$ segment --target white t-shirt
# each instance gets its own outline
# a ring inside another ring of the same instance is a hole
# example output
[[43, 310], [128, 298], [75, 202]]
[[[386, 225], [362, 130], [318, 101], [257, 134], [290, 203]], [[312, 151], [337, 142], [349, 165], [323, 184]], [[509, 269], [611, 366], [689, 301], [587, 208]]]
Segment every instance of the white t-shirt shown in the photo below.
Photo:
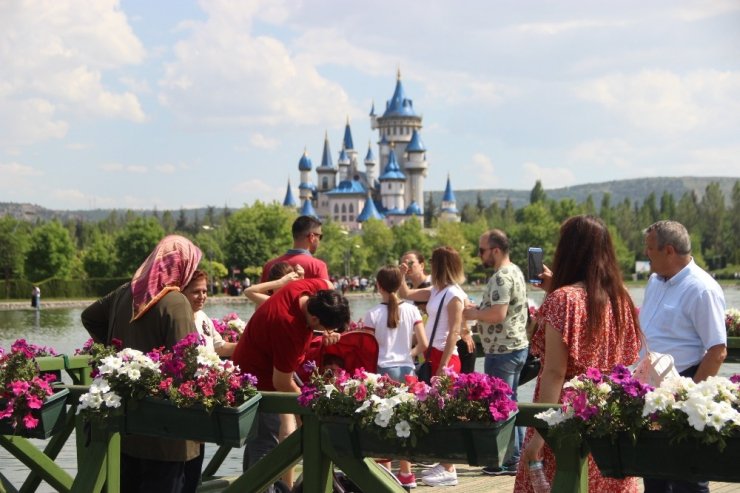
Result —
[[194, 314], [196, 328], [200, 336], [204, 338], [206, 347], [210, 350], [215, 352], [215, 348], [219, 347], [225, 343], [221, 335], [217, 332], [211, 319], [206, 314], [204, 311], [200, 310]]
[[388, 315], [388, 305], [381, 303], [370, 309], [363, 318], [364, 326], [375, 330], [374, 334], [379, 346], [378, 366], [387, 367], [393, 367], [400, 366], [413, 367], [414, 363], [410, 353], [412, 348], [412, 338], [414, 334], [414, 325], [422, 320], [421, 314], [417, 307], [407, 302], [400, 302], [399, 307], [399, 317], [397, 327], [389, 329], [387, 325]]
[[[463, 304], [467, 298], [466, 294], [458, 284], [450, 285], [439, 291], [434, 285], [431, 289], [431, 295], [427, 303], [426, 309], [428, 316], [426, 323], [425, 330], [427, 338], [431, 338], [437, 313], [440, 308], [440, 302], [445, 295], [434, 340], [430, 342], [431, 346], [443, 352], [450, 329], [449, 325], [448, 306], [451, 301], [456, 298], [460, 300]], [[456, 346], [455, 346], [452, 354], [458, 355]]]
[[645, 293], [644, 301], [639, 314], [641, 328], [647, 340], [650, 351], [670, 354], [674, 358], [676, 369], [680, 372], [701, 362], [707, 350], [715, 345], [726, 344], [726, 332], [724, 316], [725, 308], [724, 294], [718, 283], [707, 273], [692, 261], [674, 276], [667, 280], [656, 274], [651, 275]]

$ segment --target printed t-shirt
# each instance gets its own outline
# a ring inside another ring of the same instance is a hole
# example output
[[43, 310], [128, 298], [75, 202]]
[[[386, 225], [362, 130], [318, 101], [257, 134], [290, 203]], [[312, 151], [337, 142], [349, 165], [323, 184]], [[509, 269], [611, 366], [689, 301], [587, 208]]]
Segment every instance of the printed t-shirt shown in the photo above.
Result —
[[243, 372], [250, 373], [258, 378], [257, 388], [261, 390], [274, 391], [273, 378], [273, 367], [284, 373], [294, 372], [302, 361], [313, 335], [312, 330], [308, 328], [306, 319], [299, 305], [299, 299], [305, 295], [310, 296], [321, 290], [329, 289], [325, 280], [317, 279], [305, 279], [291, 282], [280, 289], [261, 305], [257, 309], [249, 321], [237, 345], [232, 359]]
[[526, 329], [527, 315], [526, 283], [523, 274], [517, 265], [512, 263], [503, 266], [492, 275], [487, 285], [481, 302], [480, 309], [484, 309], [494, 305], [503, 304], [508, 305], [505, 319], [498, 323], [491, 323], [481, 322], [481, 343], [485, 354], [505, 354], [526, 348], [528, 344]]

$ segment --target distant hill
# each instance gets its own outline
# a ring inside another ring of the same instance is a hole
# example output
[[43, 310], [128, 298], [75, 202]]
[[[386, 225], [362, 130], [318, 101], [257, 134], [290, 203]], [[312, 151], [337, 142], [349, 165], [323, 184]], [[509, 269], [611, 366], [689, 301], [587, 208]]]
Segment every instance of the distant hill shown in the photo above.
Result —
[[[558, 200], [565, 198], [572, 198], [578, 203], [584, 202], [590, 194], [598, 209], [605, 193], [611, 193], [611, 204], [615, 205], [628, 198], [633, 202], [641, 203], [651, 192], [655, 192], [658, 199], [666, 191], [670, 192], [677, 202], [685, 192], [694, 190], [701, 199], [707, 186], [710, 182], [718, 182], [728, 205], [731, 198], [733, 185], [740, 177], [656, 177], [613, 181], [553, 189], [544, 189], [548, 198]], [[59, 219], [63, 221], [70, 220], [99, 221], [109, 216], [111, 209], [78, 210], [61, 211], [48, 209], [34, 204], [4, 203], [0, 202], [0, 216], [8, 215], [29, 221]], [[496, 200], [502, 207], [509, 198], [516, 209], [528, 205], [531, 190], [494, 189], [480, 190], [454, 190], [459, 210], [467, 203], [475, 204], [479, 193], [486, 206]], [[207, 207], [184, 210], [189, 222], [197, 215], [201, 220], [206, 216]], [[431, 193], [435, 205], [440, 205], [443, 191], [430, 191], [425, 194], [425, 202]], [[154, 213], [150, 210], [134, 210], [135, 215], [150, 216]], [[179, 217], [180, 210], [171, 210], [175, 218]], [[216, 214], [223, 212], [223, 207], [216, 207]], [[125, 214], [126, 209], [117, 209], [118, 214]], [[157, 211], [160, 215], [165, 211]]]
[[[733, 185], [740, 177], [656, 177], [613, 181], [578, 185], [569, 187], [544, 190], [549, 199], [560, 200], [566, 198], [572, 198], [578, 203], [585, 202], [590, 194], [598, 210], [604, 193], [610, 193], [612, 206], [622, 202], [625, 198], [629, 198], [631, 202], [641, 204], [651, 192], [655, 192], [657, 199], [666, 191], [672, 194], [677, 203], [685, 192], [694, 190], [701, 199], [708, 184], [712, 182], [718, 182], [728, 205], [731, 198]], [[458, 210], [466, 203], [476, 204], [479, 193], [486, 206], [495, 201], [502, 207], [509, 198], [516, 210], [529, 204], [531, 190], [484, 189], [478, 190], [454, 190]], [[444, 191], [432, 191], [425, 194], [425, 202], [430, 193], [435, 204], [439, 206]]]

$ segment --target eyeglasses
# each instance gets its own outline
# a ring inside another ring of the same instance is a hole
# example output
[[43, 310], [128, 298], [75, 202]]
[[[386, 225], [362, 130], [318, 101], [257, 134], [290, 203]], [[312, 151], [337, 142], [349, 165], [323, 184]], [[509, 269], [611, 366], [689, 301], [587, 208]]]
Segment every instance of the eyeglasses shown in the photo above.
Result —
[[308, 237], [312, 236], [310, 235], [317, 236], [319, 240], [322, 240], [323, 236], [323, 233], [319, 233], [311, 232], [306, 236]]

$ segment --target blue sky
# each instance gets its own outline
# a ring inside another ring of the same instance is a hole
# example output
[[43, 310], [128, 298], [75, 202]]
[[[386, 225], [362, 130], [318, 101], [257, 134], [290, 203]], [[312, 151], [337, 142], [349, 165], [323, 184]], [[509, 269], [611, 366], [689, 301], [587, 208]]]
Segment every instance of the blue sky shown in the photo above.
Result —
[[645, 176], [740, 176], [740, 4], [737, 0], [655, 1], [420, 1], [180, 0], [32, 0], [0, 2], [0, 202], [29, 202], [56, 209], [123, 208], [177, 209], [209, 205], [237, 207], [255, 200], [282, 200], [288, 178], [297, 187], [299, 161], [305, 146], [315, 165], [319, 164], [325, 131], [336, 162], [347, 117], [351, 122], [355, 146], [363, 157], [370, 140], [378, 151], [367, 115], [373, 102], [381, 110], [392, 94], [399, 66], [406, 92], [424, 118], [421, 135], [428, 151], [427, 190], [442, 190], [449, 172], [455, 190], [479, 188], [530, 189], [539, 178], [546, 188]]

